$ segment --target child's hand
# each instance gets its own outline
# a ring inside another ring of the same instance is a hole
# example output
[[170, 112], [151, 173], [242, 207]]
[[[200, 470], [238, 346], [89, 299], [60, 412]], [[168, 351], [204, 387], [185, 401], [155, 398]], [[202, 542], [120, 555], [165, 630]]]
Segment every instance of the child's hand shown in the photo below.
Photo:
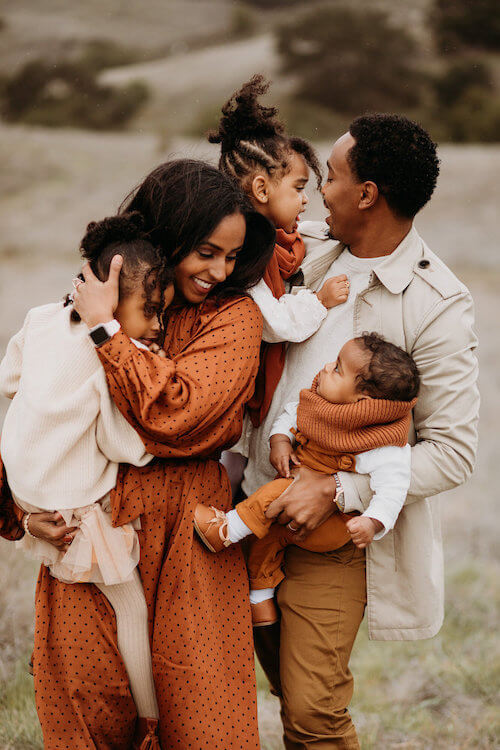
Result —
[[321, 288], [316, 294], [321, 303], [328, 309], [343, 303], [347, 301], [349, 293], [349, 282], [346, 275], [342, 275], [333, 277], [325, 281]]
[[167, 356], [165, 351], [156, 343], [153, 343], [149, 345], [149, 349], [151, 352], [156, 354], [162, 358], [166, 358]]
[[300, 466], [300, 463], [294, 451], [289, 437], [283, 434], [277, 434], [270, 437], [270, 443], [271, 448], [270, 453], [270, 463], [282, 477], [290, 478], [290, 461], [296, 466]]
[[375, 534], [384, 529], [383, 524], [379, 521], [366, 516], [355, 516], [347, 521], [346, 525], [354, 544], [361, 549], [369, 545], [373, 540]]

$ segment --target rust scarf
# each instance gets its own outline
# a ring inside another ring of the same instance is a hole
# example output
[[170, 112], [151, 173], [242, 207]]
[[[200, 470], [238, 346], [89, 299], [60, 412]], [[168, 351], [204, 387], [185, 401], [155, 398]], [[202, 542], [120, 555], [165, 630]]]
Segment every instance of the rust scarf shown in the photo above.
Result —
[[[269, 409], [274, 393], [282, 374], [285, 362], [286, 348], [286, 342], [270, 344], [263, 341], [261, 346], [259, 371], [257, 375], [254, 394], [246, 406], [254, 427], [258, 427], [264, 419]], [[285, 292], [284, 280], [288, 279], [298, 270], [305, 256], [305, 247], [299, 232], [287, 233], [283, 229], [278, 229], [276, 235], [276, 241], [274, 253], [267, 267], [263, 278], [275, 298], [279, 299]]]
[[373, 398], [363, 399], [355, 403], [343, 404], [329, 403], [316, 392], [317, 375], [310, 389], [301, 390], [297, 418], [297, 428], [296, 439], [298, 444], [297, 453], [299, 460], [311, 468], [328, 473], [340, 470], [355, 471], [355, 456], [359, 453], [388, 445], [403, 446], [407, 443], [412, 411], [417, 399], [407, 402]]

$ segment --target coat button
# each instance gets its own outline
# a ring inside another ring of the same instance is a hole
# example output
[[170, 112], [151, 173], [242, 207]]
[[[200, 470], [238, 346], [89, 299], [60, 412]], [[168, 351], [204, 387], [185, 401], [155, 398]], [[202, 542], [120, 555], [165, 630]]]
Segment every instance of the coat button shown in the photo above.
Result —
[[418, 266], [423, 269], [428, 268], [430, 264], [430, 261], [426, 259], [422, 259], [424, 260], [419, 261]]

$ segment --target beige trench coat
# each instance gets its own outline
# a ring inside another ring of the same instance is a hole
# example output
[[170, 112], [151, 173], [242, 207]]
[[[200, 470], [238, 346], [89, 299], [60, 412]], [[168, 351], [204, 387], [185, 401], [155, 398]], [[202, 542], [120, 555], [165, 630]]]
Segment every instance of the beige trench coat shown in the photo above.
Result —
[[[367, 617], [370, 638], [380, 640], [413, 640], [431, 637], [440, 630], [444, 614], [443, 555], [438, 494], [461, 484], [472, 474], [476, 453], [479, 400], [477, 385], [478, 366], [474, 352], [477, 342], [473, 327], [473, 301], [467, 289], [426, 245], [414, 227], [396, 250], [372, 272], [368, 287], [356, 298], [354, 309], [354, 335], [374, 330], [412, 354], [421, 374], [421, 386], [409, 438], [412, 447], [412, 478], [408, 497], [394, 529], [367, 549]], [[319, 287], [326, 270], [345, 247], [326, 237], [327, 225], [321, 222], [302, 222], [300, 229], [307, 246], [307, 252], [298, 281], [315, 290]], [[368, 477], [356, 474], [343, 474], [346, 493], [346, 511], [366, 509], [371, 497]]]

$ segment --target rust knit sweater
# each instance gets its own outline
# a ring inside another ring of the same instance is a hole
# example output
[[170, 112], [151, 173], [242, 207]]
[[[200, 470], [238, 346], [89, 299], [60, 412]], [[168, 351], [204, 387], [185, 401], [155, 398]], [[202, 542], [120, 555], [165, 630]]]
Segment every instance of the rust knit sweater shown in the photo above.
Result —
[[407, 443], [412, 409], [417, 399], [407, 402], [373, 398], [363, 399], [355, 403], [341, 404], [332, 403], [321, 397], [317, 392], [317, 376], [310, 389], [301, 390], [297, 416], [297, 425], [296, 440], [298, 444], [297, 456], [303, 464], [315, 470], [330, 473], [340, 470], [355, 471], [355, 454], [390, 445], [403, 446]]

